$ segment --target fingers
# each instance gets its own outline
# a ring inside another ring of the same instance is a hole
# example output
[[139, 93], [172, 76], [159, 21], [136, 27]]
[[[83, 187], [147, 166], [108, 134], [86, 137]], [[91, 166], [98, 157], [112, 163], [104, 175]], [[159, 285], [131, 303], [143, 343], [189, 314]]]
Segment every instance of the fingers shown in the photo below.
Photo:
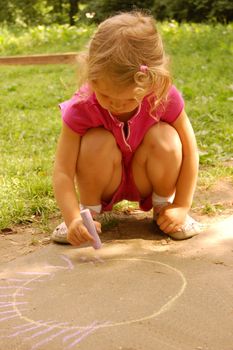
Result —
[[96, 221], [94, 221], [95, 226], [98, 233], [99, 233], [103, 232], [101, 230], [101, 223]]
[[162, 216], [158, 218], [157, 223], [162, 231], [166, 233], [168, 233], [175, 232], [179, 230], [180, 225], [177, 224], [177, 222], [173, 222], [165, 216]]
[[173, 223], [167, 222], [162, 223], [164, 224], [159, 225], [160, 228], [163, 232], [168, 233], [173, 231], [175, 226]]
[[162, 227], [160, 225], [160, 229], [164, 232], [168, 234], [168, 233], [177, 232], [179, 230], [179, 226], [175, 224], [171, 223], [171, 224], [166, 225], [168, 226]]
[[[83, 224], [82, 220], [78, 219], [75, 219], [70, 225], [68, 231], [68, 236], [67, 238], [69, 242], [70, 243], [75, 246], [79, 246], [84, 243], [88, 241], [94, 242], [94, 239]], [[101, 233], [101, 223], [94, 221], [95, 226], [98, 233]]]
[[68, 240], [72, 245], [77, 246], [78, 246], [88, 241], [94, 241], [94, 239], [83, 225], [78, 225], [80, 226], [74, 229], [70, 229], [68, 232]]
[[187, 215], [188, 211], [187, 207], [178, 206], [174, 204], [171, 204], [162, 209], [157, 220], [157, 223], [162, 231], [168, 234], [176, 232], [182, 230], [182, 226], [185, 222]]

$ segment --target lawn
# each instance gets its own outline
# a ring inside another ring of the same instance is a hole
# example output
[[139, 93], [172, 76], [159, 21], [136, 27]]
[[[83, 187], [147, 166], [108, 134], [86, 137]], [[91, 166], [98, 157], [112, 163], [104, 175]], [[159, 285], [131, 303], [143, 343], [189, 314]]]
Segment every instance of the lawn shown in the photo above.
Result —
[[[30, 222], [39, 217], [45, 222], [58, 211], [53, 196], [51, 182], [51, 176], [56, 144], [61, 125], [58, 103], [70, 97], [76, 88], [75, 73], [75, 68], [71, 66], [59, 65], [49, 66], [0, 66], [0, 136], [0, 182], [1, 186], [0, 209], [0, 228], [9, 227], [16, 223]], [[184, 24], [180, 26], [173, 22], [158, 25], [163, 35], [167, 51], [171, 56], [174, 81], [183, 94], [186, 102], [186, 110], [192, 122], [197, 138], [200, 155], [200, 171], [198, 185], [204, 190], [221, 178], [233, 178], [232, 160], [233, 154], [233, 117], [232, 113], [233, 95], [233, 75], [231, 62], [233, 50], [233, 25], [211, 25]], [[6, 28], [0, 29], [1, 55], [76, 51], [82, 48], [93, 31], [93, 28], [73, 29], [66, 27], [57, 26], [49, 30], [43, 27], [27, 31], [11, 31]]]

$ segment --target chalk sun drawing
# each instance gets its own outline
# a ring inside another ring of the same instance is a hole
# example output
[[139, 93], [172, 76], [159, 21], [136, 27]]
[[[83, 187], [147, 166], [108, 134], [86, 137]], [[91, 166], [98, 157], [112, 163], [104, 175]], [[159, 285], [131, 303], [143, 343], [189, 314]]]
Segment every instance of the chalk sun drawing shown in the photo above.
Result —
[[[95, 320], [86, 326], [72, 325], [68, 322], [59, 322], [55, 320], [34, 320], [25, 315], [26, 311], [30, 310], [29, 300], [25, 300], [25, 293], [30, 293], [36, 285], [38, 283], [42, 284], [51, 279], [57, 274], [63, 271], [69, 271], [75, 268], [72, 262], [67, 256], [61, 255], [60, 257], [67, 265], [42, 265], [43, 271], [17, 271], [15, 278], [0, 278], [0, 323], [9, 322], [25, 322], [23, 323], [11, 326], [10, 334], [1, 336], [1, 337], [9, 340], [19, 336], [21, 341], [33, 343], [28, 349], [33, 350], [47, 348], [47, 345], [55, 340], [59, 340], [60, 348], [66, 350], [79, 347], [80, 343], [100, 329], [111, 327], [122, 326], [140, 322], [157, 317], [161, 314], [169, 310], [173, 304], [183, 293], [187, 284], [185, 277], [181, 271], [167, 264], [149, 259], [139, 258], [129, 258], [109, 259], [106, 261], [136, 261], [155, 264], [169, 269], [179, 277], [181, 285], [178, 291], [173, 297], [157, 310], [153, 311], [150, 315], [146, 315], [137, 319], [126, 320], [121, 322], [101, 321]], [[83, 262], [81, 265], [87, 263]]]
[[[73, 326], [69, 325], [69, 322], [58, 322], [55, 320], [44, 321], [46, 320], [33, 320], [25, 316], [23, 313], [29, 309], [24, 306], [28, 306], [28, 301], [24, 301], [25, 293], [23, 292], [33, 290], [33, 288], [27, 286], [37, 282], [41, 283], [46, 282], [46, 278], [52, 278], [56, 272], [56, 271], [73, 270], [74, 268], [73, 264], [69, 258], [65, 256], [60, 257], [65, 261], [67, 266], [44, 265], [44, 269], [51, 269], [55, 272], [47, 271], [20, 271], [16, 272], [17, 278], [4, 278], [0, 279], [1, 284], [0, 287], [0, 323], [7, 321], [16, 320], [25, 321], [25, 323], [12, 327], [12, 330], [9, 335], [1, 336], [8, 339], [21, 336], [22, 341], [34, 340], [30, 350], [44, 348], [42, 347], [57, 338], [67, 334], [61, 339], [62, 349], [71, 349], [78, 346], [80, 342], [103, 326], [109, 322], [101, 322], [95, 321], [89, 325], [80, 327], [81, 326]], [[5, 285], [1, 285], [3, 281]], [[19, 296], [22, 300], [19, 301]]]

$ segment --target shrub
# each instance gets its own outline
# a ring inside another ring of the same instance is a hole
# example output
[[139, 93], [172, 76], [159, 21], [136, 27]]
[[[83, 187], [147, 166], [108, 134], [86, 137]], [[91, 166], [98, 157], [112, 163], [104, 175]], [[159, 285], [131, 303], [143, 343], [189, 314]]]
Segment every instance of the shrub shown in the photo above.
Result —
[[135, 9], [148, 10], [152, 9], [154, 2], [154, 0], [133, 0], [123, 1], [121, 2], [117, 0], [101, 0], [97, 2], [96, 0], [90, 0], [87, 5], [84, 9], [82, 17], [83, 20], [86, 16], [86, 14], [91, 14], [95, 15], [91, 19], [91, 21], [97, 22], [97, 23], [102, 21], [108, 17], [121, 11], [130, 11]]
[[210, 21], [229, 22], [233, 20], [233, 4], [232, 0], [175, 0], [177, 1], [169, 0], [154, 0], [154, 3], [152, 11], [155, 16], [158, 20], [170, 19], [174, 19], [178, 21], [178, 22], [187, 21], [197, 22]]

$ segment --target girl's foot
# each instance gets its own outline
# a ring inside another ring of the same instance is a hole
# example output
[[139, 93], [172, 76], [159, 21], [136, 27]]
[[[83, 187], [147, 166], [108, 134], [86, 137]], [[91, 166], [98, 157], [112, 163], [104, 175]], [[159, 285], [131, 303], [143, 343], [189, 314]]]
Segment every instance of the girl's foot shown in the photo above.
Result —
[[[188, 215], [187, 215], [185, 223], [175, 232], [165, 233], [168, 235], [172, 238], [176, 240], [184, 240], [190, 238], [199, 234], [204, 228], [204, 226], [198, 222]], [[169, 203], [162, 203], [164, 204], [155, 205], [153, 208], [153, 218], [156, 223], [161, 209]]]

